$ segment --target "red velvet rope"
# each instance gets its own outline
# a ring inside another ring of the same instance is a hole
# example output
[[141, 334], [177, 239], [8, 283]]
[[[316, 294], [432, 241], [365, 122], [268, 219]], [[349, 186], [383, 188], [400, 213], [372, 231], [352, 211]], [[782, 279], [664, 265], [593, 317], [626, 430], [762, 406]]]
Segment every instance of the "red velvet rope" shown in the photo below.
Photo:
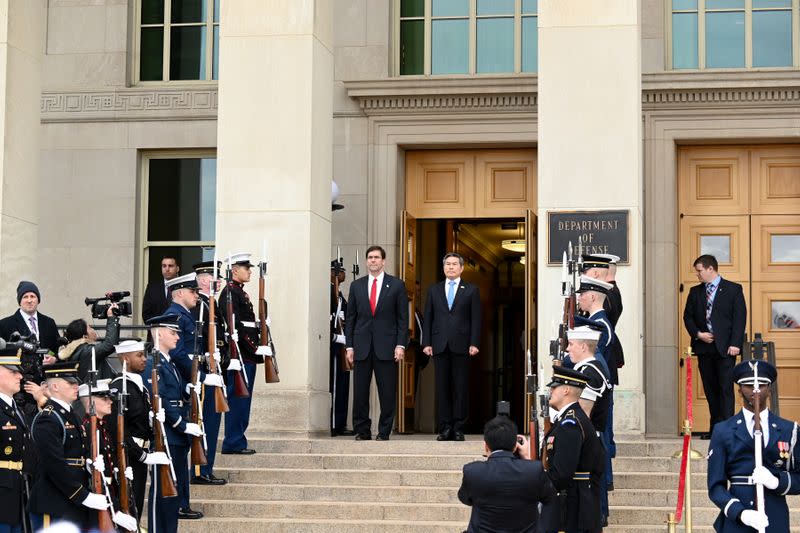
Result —
[[[690, 447], [691, 435], [689, 431], [684, 435], [683, 442], [679, 480], [678, 497], [675, 516], [676, 523], [680, 523], [684, 506], [684, 502], [686, 479], [686, 473], [687, 463], [690, 452]], [[687, 417], [689, 421], [690, 427], [693, 426], [693, 413], [692, 402], [693, 390], [691, 357], [685, 360], [687, 370], [686, 387]]]

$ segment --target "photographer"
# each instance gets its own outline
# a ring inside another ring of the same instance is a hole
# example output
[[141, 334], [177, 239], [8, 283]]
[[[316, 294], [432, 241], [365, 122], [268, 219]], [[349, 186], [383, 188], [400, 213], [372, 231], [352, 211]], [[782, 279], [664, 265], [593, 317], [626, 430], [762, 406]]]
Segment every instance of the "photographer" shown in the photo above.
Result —
[[471, 533], [486, 532], [505, 532], [534, 533], [539, 517], [538, 502], [547, 502], [554, 497], [555, 491], [543, 469], [541, 461], [530, 461], [529, 444], [525, 438], [517, 435], [517, 425], [506, 416], [499, 415], [486, 423], [484, 430], [484, 445], [488, 460], [472, 462], [464, 466], [462, 482], [458, 495], [460, 502], [473, 507], [467, 531]]
[[119, 319], [115, 312], [118, 308], [117, 303], [111, 303], [106, 312], [106, 318], [107, 322], [106, 335], [102, 342], [97, 343], [98, 336], [96, 330], [89, 325], [82, 319], [77, 319], [70, 322], [65, 330], [65, 337], [68, 343], [58, 353], [58, 359], [62, 361], [75, 361], [79, 362], [78, 371], [78, 378], [84, 383], [92, 366], [92, 354], [93, 348], [95, 353], [95, 363], [98, 373], [98, 379], [114, 378], [111, 368], [105, 362], [106, 358], [115, 352], [114, 347], [119, 341]]

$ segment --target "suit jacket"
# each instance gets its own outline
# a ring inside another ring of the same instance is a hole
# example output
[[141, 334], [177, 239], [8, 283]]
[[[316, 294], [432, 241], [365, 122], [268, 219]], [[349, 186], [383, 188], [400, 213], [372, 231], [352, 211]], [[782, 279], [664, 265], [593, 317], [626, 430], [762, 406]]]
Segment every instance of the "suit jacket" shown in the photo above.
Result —
[[491, 454], [486, 461], [478, 461], [467, 464], [463, 467], [462, 483], [458, 493], [459, 501], [473, 507], [467, 532], [512, 532], [533, 533], [536, 529], [539, 516], [537, 503], [550, 501], [554, 497], [555, 491], [540, 462], [520, 459], [508, 451], [500, 450]]
[[[47, 349], [55, 354], [58, 352], [58, 343], [59, 333], [54, 320], [38, 311], [37, 314], [37, 324], [39, 331], [39, 335], [38, 339], [41, 347]], [[31, 332], [28, 324], [18, 309], [16, 312], [9, 316], [0, 320], [0, 336], [5, 340], [9, 340], [10, 336], [15, 332], [19, 332], [22, 336], [28, 336]]]
[[[720, 512], [714, 524], [715, 532], [742, 533], [754, 531], [737, 520], [744, 509], [753, 509], [754, 486], [746, 484], [728, 484], [737, 475], [737, 482], [751, 475], [754, 469], [754, 440], [747, 428], [744, 415], [741, 411], [734, 416], [714, 426], [708, 453], [707, 487], [710, 499], [719, 507]], [[798, 430], [796, 423], [781, 418], [770, 412], [768, 416], [769, 434], [762, 455], [762, 463], [778, 480], [777, 489], [764, 489], [765, 511], [769, 518], [767, 533], [790, 532], [789, 513], [785, 495], [800, 493], [800, 446], [796, 443]]]
[[345, 321], [346, 346], [355, 349], [355, 360], [365, 360], [373, 349], [379, 359], [391, 361], [394, 357], [394, 349], [398, 346], [406, 347], [408, 343], [408, 298], [404, 281], [385, 273], [374, 316], [370, 308], [368, 283], [369, 275], [360, 278], [351, 283]]
[[468, 353], [469, 346], [478, 346], [480, 342], [481, 324], [481, 312], [479, 291], [478, 287], [462, 280], [456, 289], [452, 309], [448, 309], [446, 293], [447, 279], [429, 287], [426, 298], [423, 323], [424, 330], [423, 335], [426, 346], [432, 346], [434, 354], [443, 353], [448, 346], [451, 351], [457, 353]]
[[146, 287], [142, 302], [142, 317], [145, 322], [151, 318], [162, 315], [169, 306], [171, 302], [166, 298], [164, 278], [152, 281]]
[[683, 316], [685, 327], [691, 338], [691, 347], [696, 354], [709, 354], [718, 353], [722, 355], [727, 354], [728, 347], [733, 346], [742, 349], [746, 324], [747, 312], [742, 285], [721, 278], [717, 288], [712, 308], [711, 321], [714, 337], [714, 344], [708, 344], [697, 339], [698, 332], [708, 332], [705, 315], [706, 309], [706, 298], [705, 285], [701, 283], [691, 288], [687, 300]]

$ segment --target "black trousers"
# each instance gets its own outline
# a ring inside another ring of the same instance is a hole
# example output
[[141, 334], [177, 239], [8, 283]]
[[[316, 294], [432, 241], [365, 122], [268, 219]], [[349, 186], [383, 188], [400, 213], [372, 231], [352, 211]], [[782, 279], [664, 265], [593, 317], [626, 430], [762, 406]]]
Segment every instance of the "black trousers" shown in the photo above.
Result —
[[371, 435], [371, 420], [369, 416], [369, 398], [370, 388], [373, 372], [376, 380], [380, 405], [380, 414], [378, 432], [381, 436], [388, 437], [392, 431], [396, 408], [397, 372], [397, 363], [393, 360], [379, 360], [372, 349], [366, 359], [355, 361], [354, 371], [354, 383], [353, 428], [356, 434], [367, 436]]
[[728, 355], [721, 355], [717, 352], [708, 354], [698, 354], [698, 363], [701, 379], [709, 407], [710, 415], [710, 431], [713, 430], [714, 425], [731, 417], [734, 413], [734, 404], [733, 369], [736, 363], [736, 358]]
[[331, 413], [330, 426], [331, 430], [342, 430], [346, 429], [349, 398], [350, 376], [350, 372], [343, 370], [340, 365], [339, 350], [340, 344], [332, 343], [330, 353], [329, 389], [331, 393]]
[[133, 473], [133, 491], [136, 508], [136, 518], [140, 520], [144, 507], [144, 499], [146, 490], [148, 470], [148, 466], [136, 460], [130, 463]]
[[434, 355], [437, 408], [438, 431], [450, 430], [462, 433], [468, 413], [469, 354], [451, 352], [448, 347], [443, 352]]

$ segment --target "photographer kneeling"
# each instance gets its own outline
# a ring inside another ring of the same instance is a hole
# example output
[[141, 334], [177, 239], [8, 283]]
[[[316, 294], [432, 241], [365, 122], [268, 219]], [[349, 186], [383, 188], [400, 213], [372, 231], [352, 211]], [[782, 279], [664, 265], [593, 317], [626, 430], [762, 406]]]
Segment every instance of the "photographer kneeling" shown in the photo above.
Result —
[[114, 312], [118, 308], [116, 303], [111, 303], [106, 312], [107, 325], [106, 335], [102, 342], [97, 343], [97, 331], [93, 328], [83, 319], [76, 319], [69, 323], [65, 331], [65, 337], [68, 343], [58, 351], [58, 359], [62, 361], [75, 361], [79, 362], [78, 371], [78, 376], [81, 382], [85, 382], [92, 367], [92, 352], [94, 347], [95, 357], [95, 364], [98, 372], [97, 379], [105, 379], [115, 377], [110, 367], [104, 363], [107, 357], [115, 352], [115, 346], [119, 341], [119, 318]]
[[539, 515], [538, 503], [548, 501], [555, 496], [555, 491], [543, 469], [541, 461], [531, 461], [528, 441], [522, 436], [518, 436], [516, 424], [506, 416], [498, 415], [484, 425], [484, 445], [488, 457], [486, 461], [475, 461], [464, 466], [462, 484], [458, 492], [459, 501], [473, 507], [468, 528], [468, 533], [489, 532], [535, 533]]

